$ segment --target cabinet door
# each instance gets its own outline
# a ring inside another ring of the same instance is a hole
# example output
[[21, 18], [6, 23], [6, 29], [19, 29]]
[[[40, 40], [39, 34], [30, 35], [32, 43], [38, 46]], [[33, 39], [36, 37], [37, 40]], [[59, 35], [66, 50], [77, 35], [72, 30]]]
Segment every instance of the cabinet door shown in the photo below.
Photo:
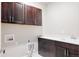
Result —
[[57, 41], [55, 42], [56, 48], [56, 56], [59, 57], [63, 57], [67, 56], [67, 53], [66, 44], [62, 42]]
[[71, 49], [67, 50], [69, 51], [69, 57], [79, 57], [79, 51], [77, 50]]
[[56, 57], [66, 57], [66, 48], [60, 47], [61, 46], [56, 46]]
[[35, 25], [37, 25], [41, 26], [42, 24], [42, 10], [37, 8], [33, 8], [35, 9]]
[[11, 14], [12, 10], [11, 9], [12, 5], [11, 2], [2, 2], [1, 5], [1, 21], [7, 23], [7, 22], [11, 22]]
[[43, 56], [45, 57], [48, 56], [48, 51], [49, 53], [47, 46], [48, 48], [48, 45], [45, 40], [46, 39], [43, 39], [39, 38], [38, 41], [38, 53]]
[[56, 47], [54, 43], [56, 42], [49, 42], [47, 49], [48, 47], [48, 57], [56, 57]]
[[25, 10], [24, 12], [26, 13], [24, 15], [26, 16], [24, 17], [25, 19], [25, 24], [32, 25], [36, 24], [35, 23], [34, 14], [35, 14], [34, 9], [32, 6], [25, 5], [24, 11]]
[[42, 25], [42, 10], [38, 8], [33, 7], [31, 6], [25, 5], [24, 11], [25, 10], [24, 12], [25, 14], [24, 13], [25, 17], [24, 16], [25, 19], [25, 24], [32, 25]]
[[77, 45], [69, 44], [70, 49], [69, 47], [68, 49], [69, 55], [69, 57], [79, 57], [79, 46]]
[[14, 23], [23, 24], [24, 22], [24, 5], [21, 3], [15, 2], [14, 1], [13, 6], [12, 19], [13, 24]]
[[56, 53], [55, 45], [53, 41], [45, 39], [39, 38], [38, 41], [38, 50], [39, 54], [45, 57], [55, 57]]

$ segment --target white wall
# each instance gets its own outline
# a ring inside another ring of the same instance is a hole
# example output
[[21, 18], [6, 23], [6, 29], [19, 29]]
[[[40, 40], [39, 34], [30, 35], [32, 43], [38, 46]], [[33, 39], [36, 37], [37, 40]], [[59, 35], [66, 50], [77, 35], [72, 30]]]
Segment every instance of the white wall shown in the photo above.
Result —
[[[37, 43], [37, 36], [42, 34], [42, 26], [26, 25], [14, 24], [6, 24], [8, 23], [4, 24], [6, 23], [1, 23], [1, 41], [2, 39], [1, 43], [2, 49], [7, 48], [9, 46], [14, 46], [17, 42], [18, 45], [22, 44], [26, 44], [27, 42], [27, 40], [31, 40], [32, 42], [36, 42]], [[5, 43], [5, 34], [14, 34], [15, 41], [12, 43]], [[32, 3], [26, 3], [32, 6], [34, 6], [38, 8], [42, 9], [43, 12], [44, 10], [43, 11], [44, 7], [43, 4], [39, 3], [34, 3], [36, 2]], [[13, 53], [9, 51], [10, 49], [6, 51], [10, 52], [10, 55], [9, 53], [5, 56], [10, 56], [8, 55], [15, 56], [13, 55], [18, 53], [18, 52]], [[44, 17], [43, 13], [44, 14], [42, 11], [42, 16], [44, 19], [43, 15]], [[35, 48], [38, 49], [38, 47]], [[35, 45], [38, 46], [37, 44]], [[16, 50], [17, 51], [17, 47]], [[22, 52], [22, 51], [21, 50], [21, 52]], [[20, 55], [21, 55], [21, 54], [20, 53]]]
[[[42, 16], [43, 26], [37, 26], [27, 25], [13, 24], [9, 24], [1, 23], [1, 35], [2, 39], [1, 37], [2, 42], [1, 40], [2, 48], [4, 48], [9, 46], [13, 46], [17, 41], [18, 43], [19, 44], [23, 44], [27, 43], [28, 38], [29, 39], [33, 41], [31, 42], [37, 42], [37, 35], [42, 34], [42, 31], [43, 33], [43, 35], [52, 35], [56, 34], [65, 35], [72, 35], [72, 34], [76, 36], [79, 36], [79, 3], [62, 3], [64, 2], [60, 3], [56, 3], [52, 2], [54, 3], [49, 3], [46, 5], [42, 3], [28, 3], [26, 4], [31, 5], [42, 9]], [[9, 34], [11, 33], [14, 34], [15, 38], [15, 42], [11, 43], [5, 43], [4, 40], [4, 35], [6, 34], [10, 33]], [[9, 53], [5, 56], [10, 56], [8, 55], [14, 56], [15, 53], [17, 54], [17, 48], [14, 48], [15, 51], [16, 49], [16, 51], [13, 55], [13, 52], [8, 51], [11, 49], [7, 50], [8, 52], [6, 53]], [[19, 56], [21, 56], [21, 54], [17, 55]], [[43, 28], [43, 31], [42, 30]]]
[[[2, 26], [1, 29], [1, 34], [2, 42], [1, 40], [2, 46], [3, 47], [5, 47], [16, 44], [16, 43], [20, 44], [24, 44], [27, 43], [27, 40], [31, 40], [35, 42], [37, 39], [37, 35], [40, 35], [42, 32], [42, 27], [41, 26], [37, 26], [27, 25], [13, 24], [8, 24], [2, 23], [1, 26]], [[5, 35], [8, 34], [14, 34], [14, 37], [15, 41], [11, 43], [5, 43]]]
[[44, 24], [43, 29], [43, 34], [46, 35], [52, 35], [56, 34], [65, 35], [72, 35], [79, 36], [79, 3], [73, 2], [75, 3], [63, 2], [65, 3], [61, 2], [57, 2], [59, 3], [52, 2], [54, 3], [49, 3], [45, 11], [46, 11], [46, 19], [44, 21], [43, 26]]
[[[0, 51], [1, 49], [1, 22], [0, 23]], [[0, 9], [0, 16], [1, 16], [1, 8]], [[1, 3], [0, 2], [0, 7], [1, 7]], [[0, 17], [0, 21], [1, 21], [1, 17]]]

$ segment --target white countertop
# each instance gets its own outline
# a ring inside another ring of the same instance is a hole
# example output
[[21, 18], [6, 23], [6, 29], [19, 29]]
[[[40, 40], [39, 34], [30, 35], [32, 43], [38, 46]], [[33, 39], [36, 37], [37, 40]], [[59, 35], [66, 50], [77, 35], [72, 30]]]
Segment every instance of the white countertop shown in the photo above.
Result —
[[75, 39], [69, 38], [71, 37], [67, 37], [57, 36], [59, 37], [55, 36], [57, 37], [53, 36], [47, 36], [43, 35], [39, 37], [41, 38], [45, 38], [51, 40], [59, 41], [62, 42], [66, 42], [67, 43], [79, 45], [79, 38]]

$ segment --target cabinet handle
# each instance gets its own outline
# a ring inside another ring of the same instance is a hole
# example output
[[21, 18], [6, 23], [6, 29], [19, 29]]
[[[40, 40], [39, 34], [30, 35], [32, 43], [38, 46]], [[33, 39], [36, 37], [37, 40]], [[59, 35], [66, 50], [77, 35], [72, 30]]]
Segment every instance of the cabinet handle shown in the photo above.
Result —
[[11, 22], [11, 16], [9, 16], [9, 22]]
[[69, 56], [69, 50], [67, 48], [67, 56]]
[[67, 50], [65, 48], [64, 52], [64, 56], [68, 55], [67, 54]]
[[36, 24], [36, 18], [35, 20], [35, 26]]
[[12, 17], [12, 22], [14, 22], [14, 17]]

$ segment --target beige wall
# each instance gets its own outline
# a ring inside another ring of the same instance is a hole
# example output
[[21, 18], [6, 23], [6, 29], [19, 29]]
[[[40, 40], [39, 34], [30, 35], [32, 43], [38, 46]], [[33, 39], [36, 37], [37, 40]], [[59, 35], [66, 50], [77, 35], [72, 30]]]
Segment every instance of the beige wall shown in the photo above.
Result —
[[73, 2], [75, 3], [70, 3], [66, 2], [68, 3], [64, 2], [65, 3], [61, 2], [57, 3], [54, 2], [52, 3], [53, 2], [49, 3], [45, 11], [46, 13], [46, 19], [44, 21], [43, 26], [44, 24], [43, 29], [43, 34], [46, 35], [52, 35], [56, 34], [63, 35], [72, 35], [79, 36], [79, 3]]

